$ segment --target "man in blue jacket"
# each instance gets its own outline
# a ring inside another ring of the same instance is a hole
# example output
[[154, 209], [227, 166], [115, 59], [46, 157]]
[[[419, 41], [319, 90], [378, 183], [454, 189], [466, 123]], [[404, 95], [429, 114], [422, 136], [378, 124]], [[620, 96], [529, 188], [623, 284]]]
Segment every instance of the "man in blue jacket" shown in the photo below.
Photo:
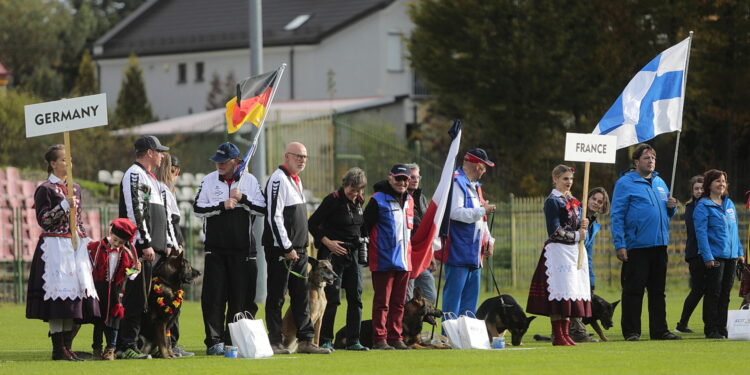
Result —
[[479, 295], [482, 257], [492, 257], [494, 242], [487, 224], [487, 216], [495, 211], [496, 206], [485, 201], [479, 181], [486, 171], [487, 167], [494, 167], [494, 163], [490, 161], [486, 152], [479, 147], [468, 151], [465, 156], [462, 167], [454, 172], [449, 234], [447, 249], [438, 257], [445, 264], [446, 274], [442, 308], [445, 313], [452, 312], [459, 316], [467, 311], [476, 312]]
[[623, 262], [621, 272], [622, 298], [622, 314], [621, 323], [623, 335], [627, 341], [639, 341], [641, 333], [641, 314], [644, 290], [648, 289], [649, 332], [651, 340], [678, 340], [682, 338], [670, 332], [667, 327], [665, 301], [665, 287], [667, 264], [667, 247], [669, 239], [669, 221], [676, 211], [677, 200], [671, 196], [667, 186], [654, 170], [656, 161], [656, 152], [649, 144], [639, 144], [633, 153], [632, 158], [635, 168], [622, 176], [615, 185], [611, 210], [611, 229], [618, 260]]

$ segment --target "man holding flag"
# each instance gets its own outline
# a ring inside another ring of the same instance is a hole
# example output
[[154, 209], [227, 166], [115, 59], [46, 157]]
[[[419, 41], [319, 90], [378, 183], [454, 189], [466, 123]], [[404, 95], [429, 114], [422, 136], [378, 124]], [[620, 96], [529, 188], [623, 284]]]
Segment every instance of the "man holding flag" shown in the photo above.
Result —
[[205, 219], [205, 262], [201, 303], [206, 337], [204, 341], [207, 348], [207, 355], [224, 355], [224, 342], [230, 342], [229, 332], [225, 330], [227, 317], [246, 310], [255, 315], [258, 306], [254, 304], [257, 273], [255, 240], [251, 228], [255, 218], [251, 215], [265, 215], [265, 200], [255, 176], [243, 170], [239, 147], [228, 142], [220, 145], [210, 160], [215, 163], [216, 171], [208, 174], [202, 181], [195, 200], [194, 209], [195, 215]]
[[[641, 143], [635, 149], [632, 155], [634, 170], [626, 171], [615, 185], [611, 208], [611, 231], [618, 259], [623, 262], [621, 274], [622, 292], [622, 331], [626, 341], [639, 341], [641, 333], [641, 312], [644, 289], [648, 289], [649, 309], [649, 332], [652, 340], [677, 340], [682, 338], [670, 332], [667, 327], [665, 305], [665, 288], [667, 264], [667, 246], [669, 239], [669, 221], [676, 211], [677, 201], [671, 196], [679, 146], [687, 73], [692, 35], [691, 31], [689, 37], [658, 55], [636, 74], [597, 125], [592, 133], [616, 135], [618, 149]], [[674, 131], [678, 132], [673, 165], [672, 183], [669, 189], [655, 170], [656, 152], [650, 145], [643, 143], [660, 134]]]
[[485, 173], [487, 167], [494, 167], [494, 163], [490, 161], [486, 152], [480, 148], [473, 148], [465, 154], [462, 167], [456, 170], [453, 176], [450, 216], [449, 237], [444, 249], [438, 257], [446, 265], [446, 283], [444, 288], [442, 309], [444, 313], [452, 312], [459, 316], [467, 311], [475, 312], [479, 296], [482, 256], [492, 257], [494, 241], [487, 225], [487, 215], [495, 211], [496, 206], [484, 200], [480, 182], [478, 182]]

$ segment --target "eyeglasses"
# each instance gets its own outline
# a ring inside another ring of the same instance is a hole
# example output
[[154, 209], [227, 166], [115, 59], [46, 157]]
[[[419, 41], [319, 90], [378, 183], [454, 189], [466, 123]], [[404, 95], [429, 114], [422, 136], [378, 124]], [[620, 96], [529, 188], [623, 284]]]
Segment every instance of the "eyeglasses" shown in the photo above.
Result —
[[308, 159], [308, 156], [306, 155], [298, 154], [290, 152], [288, 152], [286, 153], [293, 156], [297, 159], [301, 161], [304, 161]]
[[411, 178], [409, 179], [414, 180], [421, 180], [421, 176], [417, 175], [415, 175], [417, 176], [413, 175], [409, 177]]

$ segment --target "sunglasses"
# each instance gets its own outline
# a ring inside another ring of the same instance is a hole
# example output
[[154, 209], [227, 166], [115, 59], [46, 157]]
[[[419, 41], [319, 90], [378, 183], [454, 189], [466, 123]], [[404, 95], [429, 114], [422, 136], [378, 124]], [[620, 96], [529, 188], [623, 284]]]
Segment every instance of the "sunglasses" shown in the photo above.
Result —
[[405, 176], [394, 176], [394, 179], [397, 181], [408, 181], [409, 179], [409, 177]]

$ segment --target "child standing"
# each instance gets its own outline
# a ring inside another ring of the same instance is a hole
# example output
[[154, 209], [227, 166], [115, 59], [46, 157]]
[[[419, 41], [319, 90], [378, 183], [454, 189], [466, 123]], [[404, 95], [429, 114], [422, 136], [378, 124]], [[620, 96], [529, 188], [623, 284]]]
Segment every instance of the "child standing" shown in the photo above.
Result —
[[[93, 270], [93, 278], [96, 289], [100, 297], [100, 305], [101, 317], [95, 321], [92, 346], [94, 359], [115, 360], [115, 348], [119, 323], [125, 314], [121, 299], [124, 293], [127, 279], [133, 279], [140, 271], [140, 264], [135, 256], [135, 252], [131, 244], [137, 228], [129, 219], [119, 218], [112, 222], [108, 236], [99, 241], [89, 243], [88, 248]], [[106, 336], [106, 349], [102, 352], [102, 335]]]

